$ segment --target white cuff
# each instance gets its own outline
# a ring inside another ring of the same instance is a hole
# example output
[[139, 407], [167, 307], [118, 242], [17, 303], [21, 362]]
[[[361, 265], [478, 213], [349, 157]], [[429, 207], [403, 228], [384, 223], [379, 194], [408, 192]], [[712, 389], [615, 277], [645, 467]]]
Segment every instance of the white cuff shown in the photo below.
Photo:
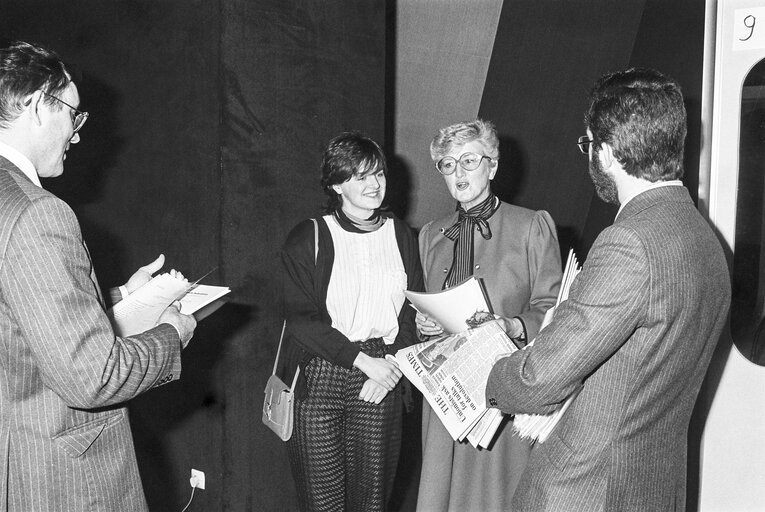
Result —
[[127, 289], [124, 285], [118, 287], [119, 290], [121, 295], [121, 298], [124, 299], [128, 297], [129, 293]]

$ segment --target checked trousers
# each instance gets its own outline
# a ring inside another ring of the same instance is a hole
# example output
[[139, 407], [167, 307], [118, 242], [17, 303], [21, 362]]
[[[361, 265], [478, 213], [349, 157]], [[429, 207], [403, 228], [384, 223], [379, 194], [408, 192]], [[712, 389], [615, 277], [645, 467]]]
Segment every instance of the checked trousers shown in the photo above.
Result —
[[[367, 376], [357, 368], [345, 369], [316, 356], [304, 368], [307, 387], [305, 397], [295, 401], [293, 434], [287, 444], [290, 463], [298, 494], [301, 511], [313, 511], [384, 512], [393, 485], [401, 441], [401, 424], [402, 418], [401, 385], [396, 386], [378, 405], [359, 400], [359, 394]], [[361, 350], [372, 357], [384, 357], [384, 343], [380, 338], [360, 342]]]

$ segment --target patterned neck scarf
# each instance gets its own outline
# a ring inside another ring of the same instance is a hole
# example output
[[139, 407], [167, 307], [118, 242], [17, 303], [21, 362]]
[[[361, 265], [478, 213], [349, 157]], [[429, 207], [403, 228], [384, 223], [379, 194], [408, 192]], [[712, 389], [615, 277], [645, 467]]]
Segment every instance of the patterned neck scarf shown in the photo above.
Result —
[[476, 227], [484, 239], [489, 240], [492, 236], [487, 220], [498, 209], [500, 202], [493, 193], [487, 199], [466, 211], [459, 205], [458, 210], [458, 221], [449, 228], [444, 231], [444, 235], [451, 240], [455, 240], [452, 265], [448, 272], [442, 289], [448, 288], [463, 281], [473, 274], [474, 248], [474, 235]]
[[382, 212], [378, 209], [367, 219], [362, 219], [346, 213], [341, 208], [337, 208], [333, 213], [333, 215], [341, 227], [347, 231], [357, 233], [366, 233], [375, 231], [381, 227], [385, 222], [386, 218], [391, 216], [388, 212]]

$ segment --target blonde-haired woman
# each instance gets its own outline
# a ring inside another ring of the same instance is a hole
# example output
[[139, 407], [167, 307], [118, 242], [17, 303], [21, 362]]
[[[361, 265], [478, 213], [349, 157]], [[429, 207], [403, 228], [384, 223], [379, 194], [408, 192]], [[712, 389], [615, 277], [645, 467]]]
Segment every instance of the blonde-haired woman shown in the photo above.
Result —
[[[457, 284], [471, 276], [482, 279], [495, 314], [499, 316], [509, 337], [522, 344], [535, 337], [546, 311], [555, 304], [561, 276], [560, 252], [554, 222], [547, 212], [529, 210], [500, 201], [491, 191], [491, 182], [498, 169], [499, 143], [493, 124], [480, 120], [443, 127], [431, 142], [430, 151], [436, 169], [442, 174], [449, 192], [458, 203], [457, 212], [424, 225], [418, 237], [426, 291], [437, 291]], [[509, 511], [513, 493], [527, 461], [530, 445], [514, 434], [508, 420], [489, 449], [479, 450], [466, 443], [455, 443], [426, 402], [423, 409], [423, 459], [417, 509], [423, 511]], [[443, 332], [441, 325], [419, 313], [416, 319], [418, 329], [422, 335], [437, 335]]]

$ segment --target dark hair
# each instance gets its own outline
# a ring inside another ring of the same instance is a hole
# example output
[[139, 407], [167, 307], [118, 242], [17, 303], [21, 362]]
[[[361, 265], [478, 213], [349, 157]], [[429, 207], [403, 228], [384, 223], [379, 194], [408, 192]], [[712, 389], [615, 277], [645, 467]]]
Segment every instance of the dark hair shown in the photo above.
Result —
[[[20, 115], [24, 107], [23, 103], [25, 98], [36, 91], [41, 90], [51, 95], [55, 96], [66, 88], [71, 81], [71, 77], [64, 64], [57, 54], [39, 46], [20, 41], [15, 41], [0, 49], [0, 127], [7, 127], [10, 122]], [[55, 99], [45, 96], [44, 101], [51, 105], [56, 104], [56, 108], [64, 108]]]
[[321, 186], [329, 198], [325, 209], [326, 213], [331, 213], [337, 210], [342, 205], [342, 199], [332, 187], [350, 180], [354, 176], [361, 177], [382, 169], [387, 175], [387, 166], [384, 153], [377, 143], [357, 132], [345, 132], [331, 139], [324, 151], [321, 169]]
[[600, 78], [593, 87], [590, 106], [585, 115], [585, 125], [590, 131], [596, 148], [603, 142], [608, 143], [613, 149], [615, 157], [630, 175], [653, 182], [680, 179], [683, 175], [684, 143], [687, 131], [687, 117], [680, 86], [676, 81], [653, 69], [632, 68], [625, 71], [608, 74]]

